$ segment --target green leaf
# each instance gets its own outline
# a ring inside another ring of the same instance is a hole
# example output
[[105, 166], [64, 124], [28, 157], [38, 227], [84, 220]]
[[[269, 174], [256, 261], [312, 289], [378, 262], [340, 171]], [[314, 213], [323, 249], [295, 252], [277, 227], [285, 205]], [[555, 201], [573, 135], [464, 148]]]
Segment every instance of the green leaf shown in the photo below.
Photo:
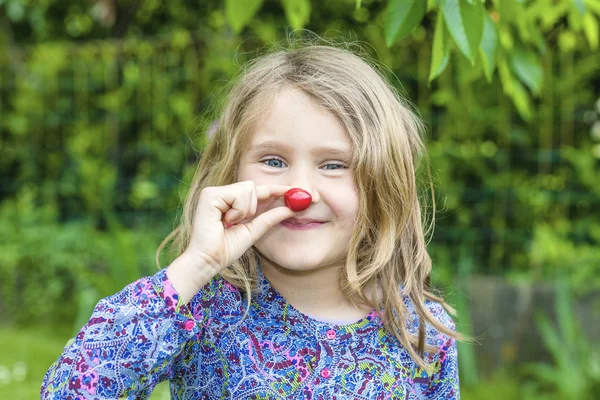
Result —
[[537, 96], [540, 94], [543, 75], [541, 61], [538, 55], [532, 51], [516, 44], [510, 56], [510, 64], [511, 68], [520, 80]]
[[25, 16], [25, 8], [22, 2], [18, 1], [12, 1], [6, 5], [6, 13], [9, 18], [12, 22], [20, 22]]
[[426, 1], [422, 0], [390, 0], [388, 7], [385, 14], [385, 29], [386, 43], [388, 47], [397, 41], [407, 36], [413, 28], [419, 24], [423, 18], [426, 11]]
[[532, 111], [531, 100], [528, 93], [518, 80], [513, 80], [512, 84], [513, 86], [513, 90], [511, 96], [511, 98], [517, 110], [524, 120], [528, 122], [531, 121], [532, 115]]
[[586, 13], [583, 19], [583, 23], [584, 31], [590, 46], [591, 50], [597, 50], [599, 46], [600, 31], [598, 22], [596, 18], [590, 13]]
[[600, 16], [600, 0], [585, 0], [584, 2], [587, 9], [591, 10], [599, 16]]
[[573, 314], [573, 310], [570, 290], [564, 282], [558, 281], [556, 284], [556, 292], [555, 308], [557, 312], [557, 318], [563, 344], [562, 348], [575, 349], [576, 345], [581, 342], [578, 339], [577, 324], [578, 322]]
[[524, 120], [529, 121], [531, 120], [531, 102], [528, 93], [518, 80], [513, 77], [504, 53], [500, 53], [497, 62], [500, 79], [503, 88], [503, 92], [509, 97], [510, 97], [517, 110]]
[[225, 12], [228, 23], [231, 26], [235, 33], [240, 33], [243, 29], [252, 19], [263, 3], [263, 0], [225, 0]]
[[309, 0], [282, 0], [283, 7], [285, 12], [286, 18], [290, 24], [291, 27], [296, 30], [301, 29], [308, 23], [311, 11], [311, 6]]
[[438, 12], [434, 34], [432, 52], [431, 64], [428, 82], [430, 82], [441, 74], [446, 67], [448, 63], [450, 51], [450, 47], [448, 41], [448, 34], [444, 22], [443, 15]]
[[474, 64], [476, 52], [482, 38], [484, 21], [484, 11], [481, 2], [478, 1], [471, 5], [465, 0], [445, 0], [443, 4], [442, 9], [446, 24], [451, 35], [462, 53], [470, 60], [472, 65]]
[[496, 52], [498, 41], [498, 34], [496, 30], [496, 26], [489, 15], [485, 12], [483, 35], [480, 46], [480, 53], [484, 71], [487, 81], [491, 83], [496, 64]]
[[563, 345], [560, 336], [548, 317], [544, 314], [537, 311], [534, 317], [536, 322], [536, 326], [540, 333], [542, 341], [546, 347], [551, 353], [553, 355], [560, 353], [563, 349]]
[[527, 365], [523, 367], [523, 371], [532, 375], [536, 377], [543, 382], [552, 384], [557, 382], [561, 380], [561, 376], [559, 372], [554, 368], [550, 365], [546, 364], [539, 362], [541, 363], [532, 363]]

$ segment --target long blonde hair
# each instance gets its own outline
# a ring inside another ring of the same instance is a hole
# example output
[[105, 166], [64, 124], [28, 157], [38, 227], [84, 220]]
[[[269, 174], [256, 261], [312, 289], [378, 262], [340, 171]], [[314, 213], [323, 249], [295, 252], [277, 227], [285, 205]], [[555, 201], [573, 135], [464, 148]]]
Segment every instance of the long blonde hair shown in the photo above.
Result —
[[[354, 303], [368, 304], [378, 311], [383, 309], [385, 315], [380, 314], [387, 333], [396, 337], [420, 367], [428, 369], [423, 353], [434, 349], [425, 344], [425, 322], [440, 332], [459, 340], [465, 339], [461, 334], [445, 326], [428, 312], [424, 299], [439, 302], [452, 316], [456, 312], [430, 290], [429, 280], [432, 263], [426, 247], [425, 235], [433, 229], [433, 217], [427, 231], [423, 230], [421, 205], [419, 201], [417, 170], [422, 157], [426, 155], [424, 142], [421, 136], [424, 131], [422, 123], [409, 104], [388, 82], [376, 63], [365, 55], [360, 56], [348, 48], [328, 44], [294, 42], [286, 47], [274, 47], [248, 64], [230, 89], [215, 131], [203, 152], [183, 208], [180, 225], [161, 243], [156, 255], [158, 268], [161, 249], [173, 238], [172, 248], [180, 255], [189, 244], [200, 191], [205, 187], [226, 185], [235, 182], [237, 163], [254, 127], [273, 100], [275, 93], [284, 85], [290, 85], [303, 91], [315, 101], [339, 118], [352, 141], [354, 152], [351, 166], [359, 194], [359, 205], [356, 224], [340, 279], [343, 292]], [[242, 257], [220, 273], [225, 280], [245, 293], [248, 308], [257, 283], [257, 252], [252, 246]], [[418, 336], [408, 333], [405, 328], [409, 312], [403, 300], [407, 295], [414, 305], [420, 322]], [[365, 289], [378, 281], [382, 283], [383, 297], [381, 302], [373, 297], [367, 297]], [[435, 201], [432, 195], [433, 213], [435, 213]]]

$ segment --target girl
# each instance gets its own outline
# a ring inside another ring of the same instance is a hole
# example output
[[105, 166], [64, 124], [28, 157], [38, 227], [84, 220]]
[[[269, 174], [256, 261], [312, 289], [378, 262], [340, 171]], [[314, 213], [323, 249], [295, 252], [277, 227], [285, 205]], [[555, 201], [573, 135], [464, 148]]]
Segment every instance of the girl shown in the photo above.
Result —
[[[142, 278], [98, 303], [89, 321], [46, 373], [40, 393], [44, 399], [91, 399], [148, 398], [157, 383], [169, 379], [173, 399], [459, 399], [456, 339], [461, 339], [449, 314], [455, 312], [429, 290], [431, 260], [427, 254], [416, 184], [416, 169], [424, 152], [421, 123], [400, 96], [366, 60], [346, 49], [315, 44], [266, 54], [252, 62], [232, 88], [213, 137], [204, 152], [186, 200], [180, 227], [165, 239], [156, 254], [174, 235], [178, 258], [153, 276]], [[284, 205], [284, 194], [291, 188], [302, 188], [313, 198], [308, 209], [296, 212]]]

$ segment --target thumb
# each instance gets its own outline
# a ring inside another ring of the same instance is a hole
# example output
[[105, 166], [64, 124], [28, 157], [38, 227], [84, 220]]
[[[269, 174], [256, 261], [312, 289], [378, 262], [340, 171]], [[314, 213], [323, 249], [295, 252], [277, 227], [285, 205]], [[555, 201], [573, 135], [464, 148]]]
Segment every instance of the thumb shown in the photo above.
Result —
[[287, 207], [283, 206], [274, 208], [261, 214], [252, 220], [247, 226], [252, 236], [252, 242], [256, 241], [266, 233], [270, 229], [286, 219], [293, 217], [296, 213]]

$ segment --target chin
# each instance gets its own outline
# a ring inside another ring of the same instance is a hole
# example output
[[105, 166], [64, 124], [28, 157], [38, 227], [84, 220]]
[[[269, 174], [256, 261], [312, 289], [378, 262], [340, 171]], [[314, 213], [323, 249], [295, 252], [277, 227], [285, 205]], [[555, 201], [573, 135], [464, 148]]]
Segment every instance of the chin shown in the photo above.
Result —
[[271, 263], [283, 269], [296, 272], [316, 270], [333, 264], [335, 261], [326, 256], [327, 252], [321, 256], [314, 253], [308, 258], [304, 252], [293, 252], [297, 254], [290, 255], [282, 254], [281, 249], [277, 249], [280, 251], [271, 252], [267, 251], [263, 252], [259, 250], [261, 257], [266, 258]]
[[285, 257], [274, 255], [273, 258], [269, 257], [270, 261], [275, 264], [286, 270], [301, 271], [308, 271], [317, 269], [325, 265], [324, 261], [311, 260], [301, 257]]

